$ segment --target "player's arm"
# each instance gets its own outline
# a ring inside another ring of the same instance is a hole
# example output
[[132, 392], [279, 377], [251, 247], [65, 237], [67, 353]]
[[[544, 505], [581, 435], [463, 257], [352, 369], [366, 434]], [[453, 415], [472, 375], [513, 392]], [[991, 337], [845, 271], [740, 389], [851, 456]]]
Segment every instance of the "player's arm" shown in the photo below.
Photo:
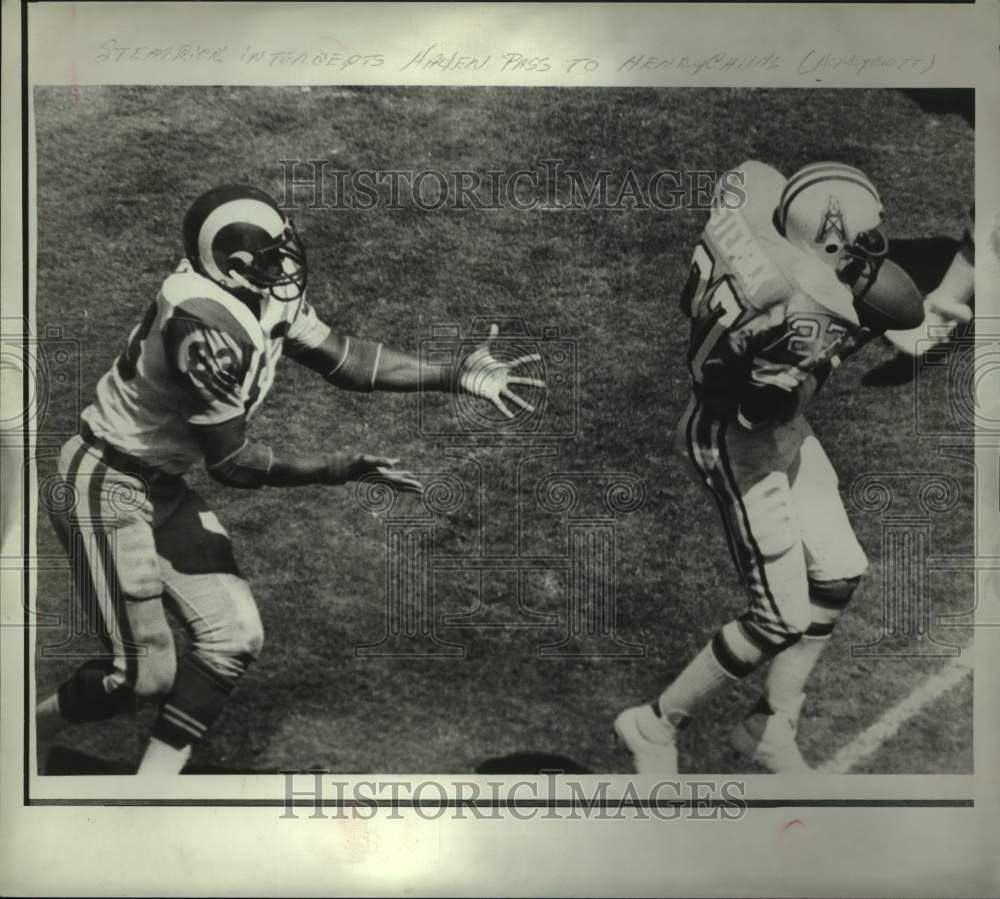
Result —
[[418, 356], [390, 348], [379, 342], [335, 333], [320, 320], [311, 305], [305, 304], [286, 335], [283, 351], [285, 355], [321, 375], [325, 380], [341, 389], [366, 392], [375, 391], [447, 391], [453, 389], [454, 373], [452, 366], [422, 363]]
[[539, 354], [527, 354], [507, 363], [493, 355], [490, 344], [498, 335], [498, 327], [493, 325], [487, 340], [471, 354], [453, 364], [433, 365], [413, 354], [387, 347], [383, 343], [357, 337], [335, 334], [310, 311], [301, 315], [286, 339], [285, 354], [318, 373], [330, 383], [342, 389], [367, 392], [376, 391], [412, 392], [421, 391], [464, 392], [490, 401], [509, 419], [516, 415], [507, 403], [533, 412], [535, 408], [512, 389], [517, 385], [545, 389], [543, 380], [514, 374], [514, 369], [526, 363], [541, 361]]
[[[759, 355], [759, 345], [751, 350], [753, 356], [750, 363], [749, 375], [739, 396], [738, 418], [741, 425], [750, 430], [757, 430], [775, 421], [786, 421], [820, 389], [834, 369], [878, 335], [866, 326], [848, 328], [805, 358], [798, 358], [791, 354], [787, 358]], [[764, 339], [769, 340], [772, 335], [765, 335]]]
[[[705, 398], [715, 403], [723, 410], [736, 413], [739, 422], [747, 429], [757, 430], [776, 420], [790, 417], [796, 407], [796, 393], [803, 380], [786, 374], [787, 365], [775, 365], [763, 355], [773, 342], [779, 341], [786, 331], [782, 310], [777, 307], [755, 316], [725, 333], [717, 340], [701, 362], [700, 371], [700, 390]], [[693, 330], [692, 343], [696, 346], [704, 346], [705, 338], [702, 332], [711, 330], [718, 315], [708, 315], [704, 322], [696, 321]]]
[[454, 368], [448, 365], [431, 365], [424, 363], [415, 355], [387, 347], [381, 342], [329, 332], [319, 345], [308, 347], [289, 344], [285, 351], [286, 355], [321, 375], [328, 382], [341, 389], [366, 392], [375, 391], [450, 391], [454, 384]]
[[366, 455], [354, 456], [343, 452], [307, 455], [282, 453], [261, 442], [248, 439], [245, 416], [240, 415], [220, 423], [191, 426], [196, 439], [205, 456], [206, 469], [215, 480], [229, 487], [244, 489], [257, 489], [264, 486], [289, 487], [319, 484], [339, 485], [375, 474], [389, 482], [398, 490], [408, 492], [422, 492], [422, 485], [409, 473], [395, 469], [398, 460]]
[[254, 347], [245, 336], [209, 326], [193, 314], [177, 313], [167, 323], [164, 336], [168, 358], [173, 360], [177, 382], [180, 386], [182, 414], [205, 456], [207, 469], [213, 478], [227, 486], [248, 489], [270, 486], [286, 487], [313, 484], [342, 484], [376, 472], [399, 490], [421, 491], [421, 486], [409, 473], [394, 470], [395, 461], [372, 456], [350, 456], [344, 453], [297, 455], [282, 453], [247, 437], [243, 386], [246, 381], [254, 377]]
[[790, 420], [801, 405], [818, 390], [823, 377], [811, 372], [801, 372], [791, 365], [786, 371], [776, 370], [770, 364], [764, 363], [757, 366], [739, 394], [737, 409], [737, 419], [740, 425], [748, 430], [759, 430], [773, 423]]
[[710, 357], [702, 366], [703, 385], [710, 393], [727, 396], [735, 411], [738, 423], [747, 430], [759, 430], [776, 422], [789, 420], [807, 399], [817, 390], [832, 368], [829, 360], [817, 360], [811, 366], [800, 366], [801, 357], [775, 351], [787, 340], [788, 334], [782, 310], [776, 307], [767, 314], [762, 314], [730, 332], [717, 343]]

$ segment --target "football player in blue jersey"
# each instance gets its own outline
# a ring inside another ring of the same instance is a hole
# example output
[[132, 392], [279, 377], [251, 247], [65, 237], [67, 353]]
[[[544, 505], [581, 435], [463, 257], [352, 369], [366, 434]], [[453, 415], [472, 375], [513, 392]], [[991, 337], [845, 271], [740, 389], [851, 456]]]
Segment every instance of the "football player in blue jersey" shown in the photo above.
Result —
[[[213, 188], [195, 201], [183, 222], [185, 258], [165, 281], [120, 356], [98, 383], [95, 401], [83, 411], [80, 432], [60, 451], [59, 474], [74, 498], [70, 509], [52, 519], [74, 561], [76, 588], [83, 605], [97, 620], [109, 654], [84, 664], [36, 708], [36, 734], [40, 748], [68, 724], [108, 719], [142, 699], [160, 703], [151, 737], [137, 771], [141, 774], [180, 773], [195, 743], [212, 726], [230, 692], [261, 651], [263, 636], [255, 599], [237, 567], [226, 530], [183, 476], [201, 462], [216, 481], [236, 489], [341, 484], [367, 477], [380, 477], [399, 491], [421, 491], [421, 484], [391, 458], [336, 452], [302, 454], [280, 451], [251, 438], [248, 425], [272, 385], [278, 360], [284, 355], [311, 369], [337, 388], [355, 391], [461, 391], [491, 402], [508, 418], [516, 407], [532, 409], [517, 387], [544, 388], [543, 381], [515, 373], [517, 366], [540, 359], [532, 353], [508, 363], [493, 355], [488, 341], [454, 365], [435, 365], [372, 341], [336, 333], [320, 320], [306, 299], [307, 267], [304, 249], [294, 226], [268, 194], [245, 184]], [[165, 610], [170, 610], [191, 634], [191, 650], [178, 659]]]
[[[917, 326], [923, 314], [919, 293], [902, 271], [887, 261], [881, 197], [869, 178], [855, 168], [837, 163], [813, 163], [787, 179], [767, 165], [750, 160], [720, 179], [711, 215], [696, 247], [681, 306], [691, 323], [689, 362], [693, 392], [676, 434], [678, 446], [720, 509], [729, 545], [750, 600], [745, 613], [724, 625], [655, 701], [624, 710], [615, 721], [615, 729], [632, 753], [639, 773], [676, 773], [676, 739], [691, 717], [717, 692], [770, 661], [765, 691], [755, 709], [734, 731], [735, 745], [774, 772], [807, 770], [795, 739], [806, 681], [868, 565], [840, 498], [836, 473], [802, 411], [834, 367], [887, 326]], [[726, 187], [742, 183], [741, 193]]]

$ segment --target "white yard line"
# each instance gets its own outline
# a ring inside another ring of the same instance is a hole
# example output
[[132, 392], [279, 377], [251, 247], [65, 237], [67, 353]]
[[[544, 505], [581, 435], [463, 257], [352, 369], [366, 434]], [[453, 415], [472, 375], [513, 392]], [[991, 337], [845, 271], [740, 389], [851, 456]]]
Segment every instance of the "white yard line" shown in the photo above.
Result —
[[836, 774], [847, 773], [864, 759], [873, 754], [905, 724], [925, 707], [959, 685], [973, 670], [973, 653], [971, 647], [964, 647], [959, 656], [953, 659], [942, 669], [928, 678], [898, 704], [891, 708], [877, 721], [857, 736], [828, 761], [816, 769], [819, 773]]

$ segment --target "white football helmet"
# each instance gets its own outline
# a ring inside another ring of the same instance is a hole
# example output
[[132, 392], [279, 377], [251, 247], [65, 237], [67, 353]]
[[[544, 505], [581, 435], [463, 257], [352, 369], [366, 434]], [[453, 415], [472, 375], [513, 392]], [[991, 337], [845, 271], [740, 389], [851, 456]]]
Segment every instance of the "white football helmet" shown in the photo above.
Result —
[[857, 296], [863, 295], [874, 281], [879, 267], [888, 250], [888, 240], [881, 228], [885, 216], [879, 193], [869, 178], [853, 166], [832, 162], [821, 162], [805, 166], [788, 179], [782, 192], [775, 216], [776, 229], [795, 245], [804, 246], [836, 270], [840, 280], [851, 288]]

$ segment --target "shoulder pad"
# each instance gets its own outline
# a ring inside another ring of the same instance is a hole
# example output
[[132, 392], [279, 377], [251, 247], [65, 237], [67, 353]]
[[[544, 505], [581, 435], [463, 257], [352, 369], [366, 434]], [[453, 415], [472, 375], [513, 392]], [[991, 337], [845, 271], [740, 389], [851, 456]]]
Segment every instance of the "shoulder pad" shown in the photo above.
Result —
[[771, 166], [752, 160], [747, 160], [723, 174], [717, 183], [713, 200], [731, 208], [739, 209], [752, 227], [767, 230], [773, 229], [772, 220], [787, 179]]
[[174, 316], [179, 313], [186, 318], [197, 320], [206, 325], [228, 334], [241, 342], [249, 344], [259, 351], [264, 349], [263, 331], [260, 324], [249, 309], [237, 299], [209, 279], [191, 270], [185, 271], [178, 270], [164, 281], [161, 292], [164, 302], [172, 308]]

